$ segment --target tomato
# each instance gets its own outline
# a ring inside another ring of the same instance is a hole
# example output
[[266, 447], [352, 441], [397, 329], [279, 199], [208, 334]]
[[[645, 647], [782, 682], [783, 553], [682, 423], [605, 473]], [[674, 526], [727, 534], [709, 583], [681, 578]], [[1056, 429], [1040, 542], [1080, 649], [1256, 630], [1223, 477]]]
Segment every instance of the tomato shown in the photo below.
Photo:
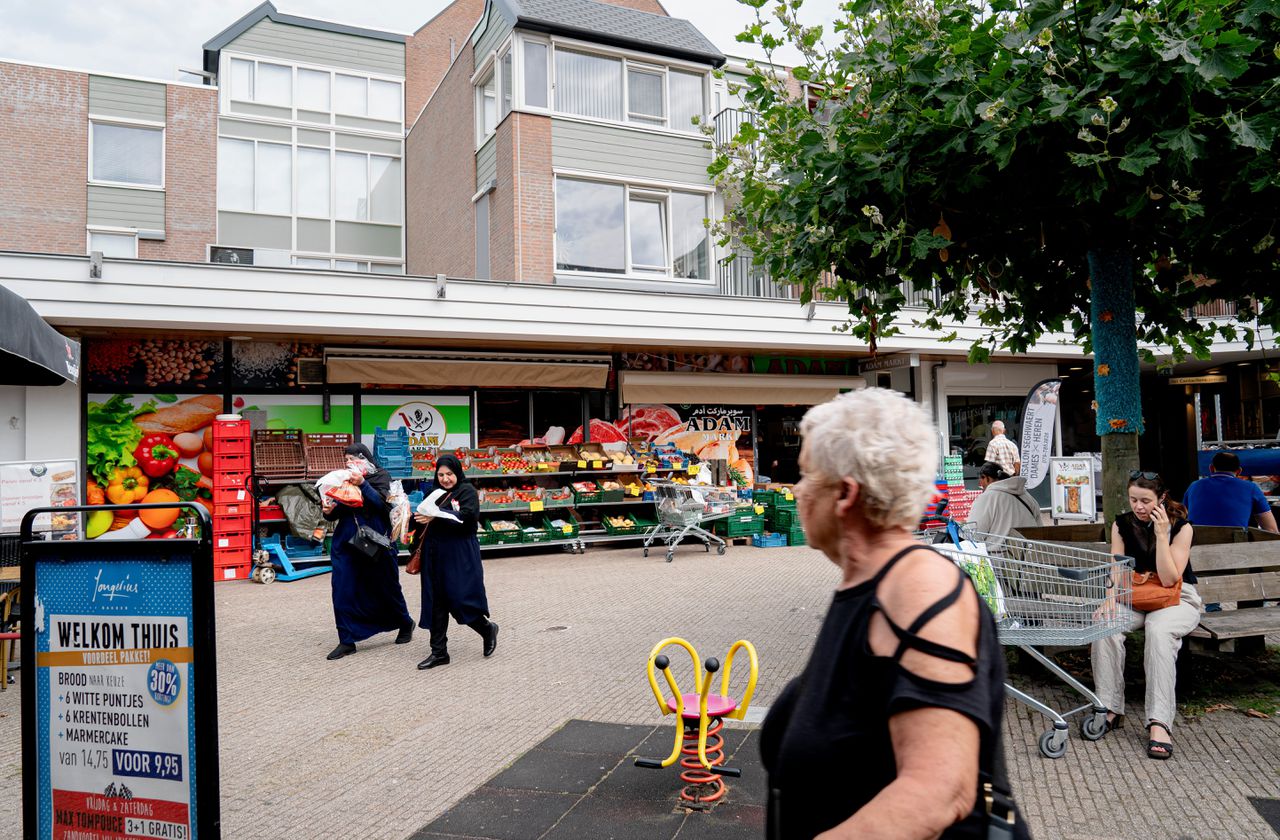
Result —
[[178, 532], [171, 528], [164, 531], [160, 531], [154, 532], [146, 537], [146, 539], [173, 539], [179, 536]]
[[198, 458], [197, 463], [200, 472], [205, 476], [212, 477], [213, 471], [213, 456], [210, 451], [201, 452]]

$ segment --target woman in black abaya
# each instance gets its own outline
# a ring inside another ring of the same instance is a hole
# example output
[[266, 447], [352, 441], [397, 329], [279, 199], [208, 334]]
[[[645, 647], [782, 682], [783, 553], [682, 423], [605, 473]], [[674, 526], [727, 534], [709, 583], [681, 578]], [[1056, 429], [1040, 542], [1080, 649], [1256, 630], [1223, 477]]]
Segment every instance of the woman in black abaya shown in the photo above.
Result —
[[399, 631], [394, 643], [403, 645], [411, 640], [414, 626], [400, 586], [397, 558], [390, 550], [372, 559], [352, 549], [348, 544], [362, 524], [387, 537], [390, 533], [389, 509], [386, 499], [391, 480], [390, 474], [377, 465], [370, 450], [362, 444], [352, 444], [345, 449], [348, 468], [363, 460], [378, 468], [368, 475], [361, 477], [358, 469], [353, 471], [362, 494], [362, 507], [352, 507], [338, 503], [326, 496], [323, 503], [325, 518], [337, 522], [331, 541], [332, 597], [339, 644], [326, 658], [334, 661], [357, 651], [356, 643], [382, 632]]
[[446, 518], [415, 514], [415, 520], [419, 525], [415, 539], [427, 541], [423, 545], [421, 577], [422, 591], [422, 611], [419, 626], [430, 631], [431, 654], [417, 665], [421, 671], [448, 664], [447, 632], [450, 615], [459, 623], [470, 627], [483, 638], [483, 656], [488, 657], [496, 650], [498, 625], [490, 620], [478, 542], [476, 537], [479, 502], [477, 492], [464, 475], [461, 463], [455, 456], [446, 454], [438, 459], [434, 486], [447, 492], [436, 501], [439, 508], [458, 518], [458, 523]]

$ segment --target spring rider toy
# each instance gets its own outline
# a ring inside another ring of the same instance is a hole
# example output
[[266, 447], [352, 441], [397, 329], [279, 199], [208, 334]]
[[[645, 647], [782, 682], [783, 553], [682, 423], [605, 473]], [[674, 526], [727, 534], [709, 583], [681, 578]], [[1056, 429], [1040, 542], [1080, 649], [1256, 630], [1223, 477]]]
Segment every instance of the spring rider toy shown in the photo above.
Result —
[[[636, 757], [635, 767], [662, 769], [672, 766], [683, 753], [681, 779], [686, 785], [680, 794], [681, 799], [694, 804], [715, 803], [727, 792], [721, 777], [740, 777], [740, 770], [724, 766], [723, 738], [720, 734], [724, 718], [743, 720], [754, 691], [758, 674], [758, 661], [755, 649], [749, 641], [739, 640], [731, 646], [726, 657], [719, 694], [710, 694], [711, 683], [721, 664], [714, 658], [706, 659], [704, 676], [698, 654], [691, 644], [677, 636], [661, 640], [650, 652], [647, 665], [647, 678], [663, 716], [674, 712], [681, 723], [675, 730], [675, 742], [671, 754], [665, 759]], [[682, 694], [671, 671], [669, 658], [661, 652], [670, 645], [682, 646], [692, 658], [695, 684], [693, 693]], [[741, 703], [728, 694], [733, 658], [739, 649], [746, 649], [750, 660], [750, 675]], [[673, 695], [665, 698], [656, 679], [655, 667], [661, 671]]]

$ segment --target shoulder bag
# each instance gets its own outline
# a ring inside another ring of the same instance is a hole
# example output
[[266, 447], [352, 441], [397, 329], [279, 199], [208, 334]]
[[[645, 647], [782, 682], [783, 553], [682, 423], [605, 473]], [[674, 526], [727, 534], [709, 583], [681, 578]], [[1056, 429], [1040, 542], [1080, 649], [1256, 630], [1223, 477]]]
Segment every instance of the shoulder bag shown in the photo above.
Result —
[[358, 524], [357, 532], [347, 543], [357, 553], [369, 559], [376, 559], [383, 552], [390, 552], [392, 548], [389, 538], [357, 520]]
[[1133, 572], [1132, 577], [1132, 609], [1139, 612], [1150, 612], [1173, 606], [1180, 602], [1182, 578], [1180, 577], [1167, 587], [1161, 584], [1158, 572]]

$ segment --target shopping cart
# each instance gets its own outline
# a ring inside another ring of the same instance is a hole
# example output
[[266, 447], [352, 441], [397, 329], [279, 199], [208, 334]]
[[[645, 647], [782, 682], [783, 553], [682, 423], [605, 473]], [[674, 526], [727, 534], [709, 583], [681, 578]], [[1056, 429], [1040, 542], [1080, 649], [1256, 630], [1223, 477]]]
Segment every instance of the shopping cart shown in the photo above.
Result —
[[[1106, 733], [1106, 707], [1092, 691], [1036, 647], [1054, 646], [1063, 647], [1082, 646], [1128, 630], [1128, 611], [1119, 608], [1130, 606], [1132, 558], [1059, 543], [1042, 542], [980, 532], [965, 527], [959, 530], [963, 548], [953, 541], [957, 529], [950, 527], [951, 539], [933, 544], [968, 571], [995, 614], [1001, 643], [1021, 649], [1089, 701], [1082, 706], [1060, 712], [1006, 682], [1006, 693], [1052, 720], [1052, 727], [1039, 737], [1039, 750], [1048, 758], [1059, 758], [1066, 754], [1069, 725], [1065, 719], [1086, 712], [1079, 729], [1086, 740], [1097, 741]], [[929, 542], [937, 541], [939, 532], [931, 532], [924, 537]]]
[[650, 545], [659, 539], [666, 545], [666, 562], [672, 562], [674, 548], [689, 535], [703, 541], [705, 551], [709, 552], [711, 544], [716, 544], [718, 555], [723, 555], [727, 549], [724, 540], [701, 527], [702, 523], [729, 516], [733, 508], [733, 498], [718, 499], [716, 488], [703, 485], [692, 485], [660, 480], [653, 481], [659, 524], [647, 531], [643, 545], [644, 556], [648, 556]]

